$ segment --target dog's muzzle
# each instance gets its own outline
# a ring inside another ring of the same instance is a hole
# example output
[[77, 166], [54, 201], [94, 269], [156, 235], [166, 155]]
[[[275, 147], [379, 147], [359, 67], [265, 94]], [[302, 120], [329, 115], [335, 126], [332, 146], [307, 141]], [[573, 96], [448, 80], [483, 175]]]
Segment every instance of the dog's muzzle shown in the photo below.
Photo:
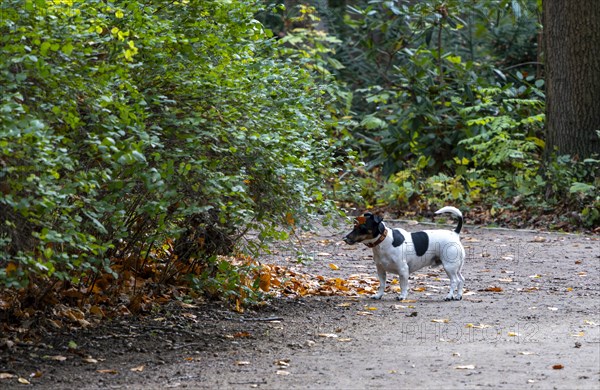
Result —
[[346, 244], [353, 245], [357, 243], [358, 242], [349, 237], [349, 235], [348, 235], [344, 237], [343, 240]]

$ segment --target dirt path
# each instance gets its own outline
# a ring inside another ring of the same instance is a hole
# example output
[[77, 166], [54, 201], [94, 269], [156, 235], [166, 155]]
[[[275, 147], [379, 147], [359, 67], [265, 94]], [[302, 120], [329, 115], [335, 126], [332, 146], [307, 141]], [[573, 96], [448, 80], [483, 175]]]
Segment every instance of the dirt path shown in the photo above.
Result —
[[[239, 315], [216, 305], [197, 307], [173, 305], [149, 317], [105, 324], [98, 329], [48, 335], [44, 345], [36, 347], [21, 346], [0, 351], [0, 372], [15, 373], [14, 379], [0, 379], [1, 388], [21, 388], [16, 376], [26, 379], [36, 388], [69, 389], [125, 388], [138, 389], [189, 388], [214, 389], [274, 389], [297, 388], [320, 389], [355, 389], [378, 388], [460, 389], [469, 388], [600, 389], [600, 242], [598, 236], [569, 235], [467, 228], [462, 235], [468, 256], [464, 272], [468, 292], [462, 302], [443, 302], [448, 283], [442, 269], [425, 269], [412, 276], [408, 303], [396, 301], [393, 293], [387, 293], [380, 302], [363, 297], [306, 297], [299, 299], [281, 298], [262, 308]], [[374, 277], [375, 271], [370, 251], [363, 246], [348, 247], [340, 243], [342, 229], [301, 236], [301, 249], [317, 261], [295, 266], [298, 271], [344, 278], [361, 273]], [[265, 258], [265, 262], [284, 262], [287, 257], [296, 258], [295, 249], [289, 248]], [[421, 230], [423, 226], [394, 223], [411, 231]], [[53, 355], [67, 357], [64, 361], [52, 360]], [[76, 350], [68, 349], [69, 341], [78, 345]], [[329, 267], [330, 262], [340, 267], [335, 271]]]

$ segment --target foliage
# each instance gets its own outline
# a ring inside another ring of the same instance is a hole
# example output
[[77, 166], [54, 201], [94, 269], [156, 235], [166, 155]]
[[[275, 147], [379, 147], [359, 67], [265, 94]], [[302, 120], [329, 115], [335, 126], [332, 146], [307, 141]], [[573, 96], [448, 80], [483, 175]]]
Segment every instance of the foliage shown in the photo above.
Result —
[[[596, 214], [594, 175], [589, 162], [562, 164], [554, 168], [543, 165], [544, 137], [544, 83], [541, 77], [537, 48], [541, 3], [537, 1], [454, 1], [392, 2], [375, 0], [350, 2], [342, 18], [334, 16], [332, 9], [320, 12], [327, 18], [329, 32], [333, 30], [343, 43], [335, 46], [335, 57], [343, 66], [329, 69], [353, 91], [354, 136], [358, 141], [371, 174], [360, 172], [366, 207], [391, 205], [403, 209], [427, 209], [448, 203], [469, 207], [480, 205], [486, 207], [538, 208], [535, 213], [559, 206], [576, 210], [581, 225], [591, 227]], [[557, 180], [562, 174], [570, 180]], [[583, 203], [576, 198], [588, 199]]]
[[[98, 274], [108, 272], [118, 276], [112, 266], [116, 257], [173, 263], [177, 260], [201, 263], [210, 270], [209, 258], [230, 252], [244, 244], [249, 250], [273, 238], [286, 238], [285, 229], [303, 225], [312, 213], [332, 210], [325, 178], [335, 176], [338, 164], [327, 133], [337, 127], [323, 88], [270, 38], [272, 34], [253, 18], [259, 9], [253, 2], [189, 1], [166, 3], [162, 2], [38, 1], [3, 1], [2, 5], [1, 52], [0, 76], [2, 85], [0, 151], [1, 222], [0, 233], [0, 281], [6, 286], [25, 286], [29, 281], [50, 278], [70, 284], [92, 286]], [[242, 240], [250, 230], [257, 234], [257, 240]]]

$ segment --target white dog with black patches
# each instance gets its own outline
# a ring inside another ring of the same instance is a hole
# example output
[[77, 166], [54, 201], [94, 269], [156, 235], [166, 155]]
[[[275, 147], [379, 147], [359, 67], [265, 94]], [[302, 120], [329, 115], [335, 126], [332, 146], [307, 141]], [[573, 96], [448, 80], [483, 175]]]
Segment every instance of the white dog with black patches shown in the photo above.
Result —
[[397, 228], [392, 229], [386, 227], [381, 217], [368, 213], [357, 218], [353, 229], [343, 240], [350, 245], [362, 243], [372, 248], [380, 285], [377, 293], [372, 296], [373, 299], [381, 299], [385, 291], [387, 273], [399, 274], [401, 292], [398, 300], [407, 299], [409, 274], [414, 272], [424, 267], [442, 265], [450, 280], [450, 291], [444, 300], [461, 300], [464, 286], [464, 278], [461, 273], [465, 258], [465, 251], [459, 236], [463, 223], [462, 213], [455, 207], [447, 206], [437, 211], [436, 214], [450, 213], [458, 217], [458, 225], [454, 231], [444, 230], [427, 230], [413, 233]]

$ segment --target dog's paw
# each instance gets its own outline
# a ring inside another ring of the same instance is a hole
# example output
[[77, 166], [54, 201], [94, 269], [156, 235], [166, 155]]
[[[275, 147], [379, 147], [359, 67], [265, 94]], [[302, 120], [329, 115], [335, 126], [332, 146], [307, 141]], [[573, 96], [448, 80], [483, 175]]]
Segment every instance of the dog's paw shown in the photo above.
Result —
[[447, 296], [445, 299], [445, 301], [453, 301], [456, 299], [452, 296]]
[[397, 295], [396, 300], [401, 301], [407, 300], [406, 299], [406, 297], [398, 296]]
[[370, 299], [376, 300], [380, 300], [381, 299], [383, 295], [375, 294], [373, 295], [372, 296], [371, 294]]

